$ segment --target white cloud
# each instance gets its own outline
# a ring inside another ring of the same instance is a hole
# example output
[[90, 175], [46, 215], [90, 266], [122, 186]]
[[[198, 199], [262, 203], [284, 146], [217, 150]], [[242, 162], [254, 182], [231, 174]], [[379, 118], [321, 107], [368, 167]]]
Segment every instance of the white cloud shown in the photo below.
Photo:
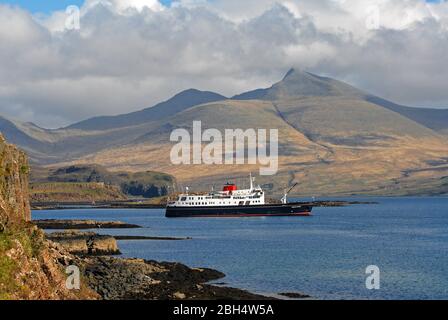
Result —
[[156, 11], [160, 11], [163, 9], [163, 5], [157, 0], [87, 0], [84, 5], [85, 9], [90, 8], [100, 3], [106, 6], [109, 6], [115, 10], [121, 13], [125, 13], [127, 10], [132, 9], [139, 11], [141, 11], [147, 8]]
[[[184, 89], [191, 88], [216, 91], [230, 96], [246, 90], [267, 86], [279, 79], [289, 67], [297, 67], [347, 80], [373, 93], [406, 104], [432, 106], [448, 106], [446, 53], [448, 49], [448, 2], [428, 4], [419, 0], [278, 0], [216, 0], [209, 2], [201, 0], [180, 0], [168, 9], [155, 0], [88, 0], [81, 9], [81, 30], [64, 31], [66, 12], [56, 12], [48, 17], [34, 17], [22, 10], [0, 4], [0, 114], [55, 127], [96, 115], [125, 113], [152, 105]], [[377, 5], [380, 11], [380, 30], [366, 29], [367, 7]]]

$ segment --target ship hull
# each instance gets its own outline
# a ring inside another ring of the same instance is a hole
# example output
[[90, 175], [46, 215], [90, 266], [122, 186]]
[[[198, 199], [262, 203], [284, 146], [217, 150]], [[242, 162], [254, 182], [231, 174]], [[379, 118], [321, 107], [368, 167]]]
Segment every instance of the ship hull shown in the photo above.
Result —
[[166, 217], [171, 218], [196, 217], [248, 217], [271, 216], [311, 216], [312, 206], [300, 204], [301, 203], [290, 203], [288, 204], [280, 204], [248, 206], [233, 206], [211, 207], [167, 207], [166, 212]]

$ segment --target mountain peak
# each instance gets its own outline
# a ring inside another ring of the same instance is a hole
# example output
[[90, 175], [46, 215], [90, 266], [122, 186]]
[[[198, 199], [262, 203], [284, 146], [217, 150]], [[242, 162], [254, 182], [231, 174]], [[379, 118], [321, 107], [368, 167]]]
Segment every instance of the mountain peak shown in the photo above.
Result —
[[318, 76], [309, 72], [294, 68], [291, 68], [281, 80], [269, 88], [265, 89], [259, 89], [247, 92], [233, 97], [233, 99], [242, 100], [252, 100], [256, 99], [261, 100], [273, 100], [290, 99], [307, 96], [323, 97], [324, 96], [360, 96], [364, 94], [361, 91], [343, 82], [331, 78]]
[[92, 118], [67, 127], [71, 129], [94, 130], [102, 129], [103, 130], [123, 127], [141, 124], [147, 122], [159, 120], [165, 117], [171, 116], [177, 113], [197, 105], [217, 101], [226, 100], [226, 97], [216, 93], [208, 91], [202, 91], [195, 89], [188, 89], [178, 93], [169, 99], [154, 106], [138, 111], [126, 114], [115, 116], [108, 116]]
[[191, 89], [187, 89], [180, 92], [175, 95], [176, 96], [178, 96], [190, 94], [200, 94], [204, 92], [194, 88], [189, 88]]
[[302, 69], [291, 68], [286, 74], [283, 78], [282, 81], [286, 80], [293, 77], [306, 76], [312, 75], [311, 74], [307, 72], [302, 70]]
[[[204, 103], [212, 102], [227, 99], [227, 98], [219, 94], [213, 92], [207, 91], [202, 91], [194, 88], [190, 88], [185, 90], [178, 93], [170, 99], [161, 104], [179, 103], [185, 108], [187, 108]], [[155, 107], [150, 107], [142, 111], [149, 110]]]
[[283, 78], [283, 80], [284, 80], [290, 76], [294, 73], [296, 72], [294, 68], [293, 68], [289, 69], [289, 70]]

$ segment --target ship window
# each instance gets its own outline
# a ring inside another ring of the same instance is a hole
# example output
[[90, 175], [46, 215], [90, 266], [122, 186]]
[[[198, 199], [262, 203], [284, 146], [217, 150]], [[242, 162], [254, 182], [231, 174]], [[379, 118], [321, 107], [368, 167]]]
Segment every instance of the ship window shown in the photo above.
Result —
[[187, 198], [186, 197], [182, 197], [180, 201], [184, 202], [184, 200], [185, 202]]

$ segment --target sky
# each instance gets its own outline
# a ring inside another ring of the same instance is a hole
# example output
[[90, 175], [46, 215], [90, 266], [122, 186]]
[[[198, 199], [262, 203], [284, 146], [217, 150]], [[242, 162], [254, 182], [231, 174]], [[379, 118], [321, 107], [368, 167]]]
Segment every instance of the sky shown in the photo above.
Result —
[[[0, 3], [10, 4], [19, 6], [28, 10], [33, 13], [45, 13], [47, 14], [57, 10], [64, 10], [67, 6], [72, 5], [82, 6], [85, 0], [41, 0], [37, 1], [23, 0], [10, 0], [8, 1], [0, 1]], [[172, 0], [162, 0], [161, 3], [167, 6], [171, 4]], [[434, 3], [441, 2], [441, 0], [425, 0], [430, 3]]]
[[[423, 0], [179, 0], [161, 2], [156, 0], [80, 0], [35, 1], [11, 0], [0, 2], [0, 116], [23, 121], [30, 121], [44, 127], [56, 128], [98, 115], [112, 115], [136, 111], [167, 99], [182, 90], [193, 88], [213, 91], [229, 96], [257, 88], [266, 87], [281, 79], [291, 67], [343, 80], [364, 90], [401, 104], [423, 107], [448, 107], [448, 66], [446, 59], [448, 48], [448, 1], [427, 2]], [[79, 20], [75, 11], [65, 11], [68, 5], [79, 6]]]
[[[24, 0], [9, 0], [5, 1], [0, 1], [0, 3], [7, 4], [16, 5], [21, 7], [33, 13], [40, 13], [49, 14], [54, 11], [61, 10], [65, 10], [68, 6], [72, 5], [81, 6], [84, 4], [84, 0], [40, 0], [36, 1]], [[171, 5], [171, 0], [162, 0], [161, 3], [167, 6]]]

